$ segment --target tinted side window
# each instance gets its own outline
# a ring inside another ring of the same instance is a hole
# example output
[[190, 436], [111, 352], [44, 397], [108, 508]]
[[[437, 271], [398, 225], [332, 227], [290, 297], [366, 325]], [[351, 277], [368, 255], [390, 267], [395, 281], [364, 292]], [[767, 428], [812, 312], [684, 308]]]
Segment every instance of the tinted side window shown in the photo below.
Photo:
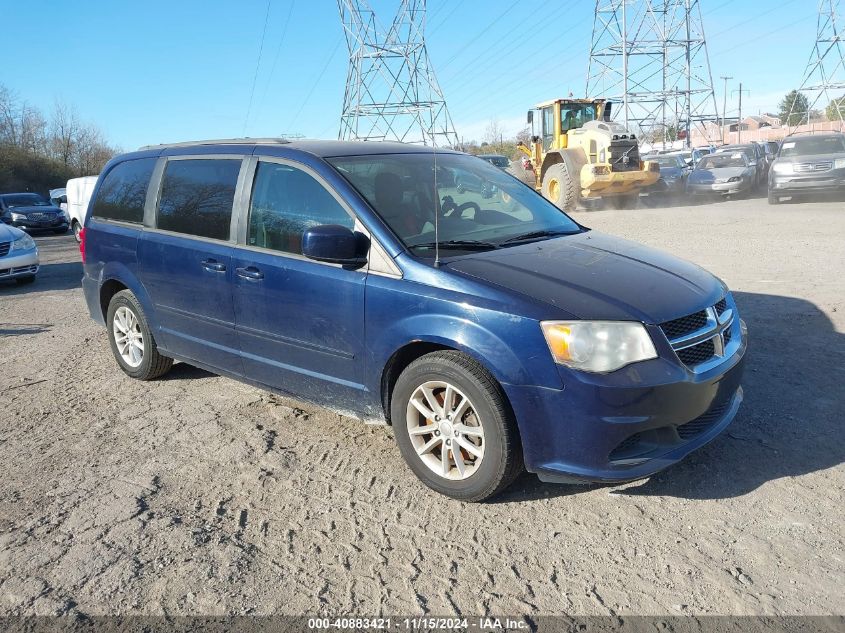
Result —
[[301, 254], [301, 241], [303, 232], [309, 227], [326, 224], [339, 224], [352, 229], [355, 221], [325, 188], [309, 174], [292, 166], [265, 162], [260, 162], [257, 168], [249, 214], [248, 245], [256, 246], [290, 253]]
[[224, 240], [228, 240], [236, 185], [241, 164], [241, 159], [190, 159], [186, 160], [169, 160], [165, 168], [157, 217], [157, 228], [202, 237]]
[[143, 220], [145, 202], [149, 183], [157, 158], [146, 158], [127, 161], [116, 165], [105, 177], [99, 189], [92, 211], [93, 217], [116, 220], [141, 224]]

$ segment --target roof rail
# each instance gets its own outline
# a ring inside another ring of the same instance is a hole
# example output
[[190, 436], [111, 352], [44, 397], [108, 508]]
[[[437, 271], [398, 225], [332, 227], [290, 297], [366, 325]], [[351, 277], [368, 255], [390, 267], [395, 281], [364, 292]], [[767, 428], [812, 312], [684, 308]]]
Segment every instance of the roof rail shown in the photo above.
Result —
[[250, 144], [290, 144], [290, 140], [282, 137], [254, 138], [245, 137], [241, 138], [216, 139], [192, 141], [164, 144], [147, 145], [139, 148], [139, 151], [145, 150], [174, 148], [210, 145], [227, 145]]

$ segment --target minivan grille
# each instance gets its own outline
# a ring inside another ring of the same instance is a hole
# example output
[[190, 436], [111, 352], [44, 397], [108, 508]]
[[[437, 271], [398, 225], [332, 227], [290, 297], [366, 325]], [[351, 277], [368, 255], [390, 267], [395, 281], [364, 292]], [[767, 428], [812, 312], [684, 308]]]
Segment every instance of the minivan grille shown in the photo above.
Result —
[[[732, 330], [735, 317], [729, 306], [727, 297], [723, 297], [713, 306], [698, 312], [660, 324], [659, 326], [664, 333], [680, 361], [694, 371], [704, 363], [710, 363], [708, 367], [713, 365], [712, 360], [727, 356], [727, 346], [732, 340]], [[733, 353], [737, 348], [733, 347], [729, 353]]]
[[0, 244], [0, 257], [4, 257], [4, 256], [8, 255], [9, 252], [11, 247], [11, 242], [3, 242], [1, 243]]
[[668, 339], [672, 340], [692, 333], [705, 327], [707, 323], [707, 318], [706, 311], [702, 311], [670, 321], [661, 324], [660, 327], [666, 335]]
[[712, 358], [715, 354], [715, 346], [712, 339], [708, 339], [702, 343], [686, 348], [677, 351], [677, 354], [681, 361], [688, 366], [697, 365]]

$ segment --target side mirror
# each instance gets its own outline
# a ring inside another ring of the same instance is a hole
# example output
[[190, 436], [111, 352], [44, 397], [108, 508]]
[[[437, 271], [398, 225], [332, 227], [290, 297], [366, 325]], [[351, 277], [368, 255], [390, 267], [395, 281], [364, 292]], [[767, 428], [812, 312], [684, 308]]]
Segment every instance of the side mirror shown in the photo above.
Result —
[[527, 113], [527, 124], [531, 125], [532, 123], [533, 125], [533, 110], [529, 110]]
[[361, 233], [354, 232], [349, 228], [339, 225], [320, 225], [308, 229], [303, 233], [301, 245], [303, 255], [313, 260], [353, 267], [363, 266], [366, 262], [366, 254], [369, 248], [369, 239]]

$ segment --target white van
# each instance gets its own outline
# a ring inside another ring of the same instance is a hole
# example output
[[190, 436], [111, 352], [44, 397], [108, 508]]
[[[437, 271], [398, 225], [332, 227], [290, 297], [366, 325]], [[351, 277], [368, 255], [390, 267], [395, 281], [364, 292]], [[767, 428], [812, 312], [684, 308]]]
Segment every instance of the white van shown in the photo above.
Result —
[[78, 242], [80, 240], [79, 233], [84, 225], [88, 210], [89, 202], [93, 193], [98, 177], [99, 176], [86, 176], [68, 180], [66, 187], [67, 213], [69, 215], [70, 225]]

